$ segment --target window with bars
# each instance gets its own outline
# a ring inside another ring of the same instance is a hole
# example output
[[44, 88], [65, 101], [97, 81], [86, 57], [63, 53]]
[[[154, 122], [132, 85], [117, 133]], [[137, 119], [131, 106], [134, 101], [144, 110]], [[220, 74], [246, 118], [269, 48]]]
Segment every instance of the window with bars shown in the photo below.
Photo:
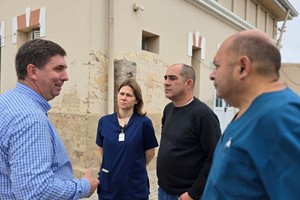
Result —
[[33, 30], [28, 33], [28, 40], [32, 40], [35, 39], [40, 38], [40, 30], [39, 29], [37, 30]]

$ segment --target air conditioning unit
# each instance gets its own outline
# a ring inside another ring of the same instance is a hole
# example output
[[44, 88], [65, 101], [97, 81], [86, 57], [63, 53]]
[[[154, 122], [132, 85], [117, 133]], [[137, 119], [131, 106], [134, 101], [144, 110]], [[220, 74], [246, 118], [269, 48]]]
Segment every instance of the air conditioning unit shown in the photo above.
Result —
[[28, 35], [28, 40], [31, 40], [35, 39], [40, 38], [40, 30], [33, 30], [29, 32]]

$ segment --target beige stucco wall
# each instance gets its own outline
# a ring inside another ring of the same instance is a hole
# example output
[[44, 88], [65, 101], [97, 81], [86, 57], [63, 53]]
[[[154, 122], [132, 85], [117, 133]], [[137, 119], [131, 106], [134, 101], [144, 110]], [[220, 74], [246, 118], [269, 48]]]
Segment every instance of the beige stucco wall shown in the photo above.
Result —
[[[108, 39], [112, 36], [114, 48], [113, 58], [119, 60], [126, 60], [136, 64], [136, 78], [141, 86], [145, 103], [145, 108], [155, 127], [157, 137], [160, 138], [160, 121], [163, 108], [170, 101], [164, 97], [163, 78], [168, 65], [179, 62], [191, 64], [193, 59], [187, 53], [188, 43], [188, 33], [198, 31], [202, 37], [206, 38], [205, 59], [195, 58], [200, 64], [197, 70], [197, 78], [199, 82], [196, 93], [199, 98], [213, 108], [214, 88], [208, 77], [212, 69], [212, 61], [218, 45], [229, 35], [240, 30], [236, 27], [224, 22], [209, 13], [206, 8], [199, 8], [186, 1], [178, 0], [141, 0], [137, 1], [127, 0], [115, 0], [113, 11], [114, 32], [108, 36], [109, 5], [107, 0], [81, 0], [47, 1], [33, 0], [29, 1], [4, 0], [0, 2], [0, 21], [5, 21], [5, 45], [1, 50], [1, 93], [14, 87], [16, 80], [14, 65], [14, 56], [21, 43], [19, 39], [17, 44], [12, 44], [12, 17], [25, 14], [25, 9], [30, 6], [32, 10], [46, 7], [46, 39], [52, 40], [60, 44], [67, 52], [68, 71], [70, 80], [64, 84], [61, 95], [50, 102], [53, 107], [49, 115], [65, 143], [74, 167], [76, 175], [80, 175], [88, 167], [92, 167], [97, 170], [100, 160], [96, 149], [95, 140], [98, 118], [108, 113], [107, 93], [114, 91], [108, 91]], [[160, 39], [158, 54], [141, 50], [142, 30], [157, 34]], [[144, 11], [133, 12], [132, 6], [135, 2], [145, 7]]]
[[[70, 77], [69, 81], [65, 83], [61, 95], [52, 102], [54, 111], [60, 112], [97, 113], [101, 110], [105, 111], [105, 106], [99, 106], [104, 104], [106, 95], [105, 80], [101, 84], [101, 80], [106, 78], [106, 61], [104, 57], [100, 52], [105, 52], [107, 49], [107, 30], [107, 24], [106, 20], [107, 8], [106, 1], [76, 1], [75, 6], [69, 6], [75, 3], [71, 0], [66, 0], [62, 2], [44, 1], [0, 1], [1, 21], [6, 21], [5, 34], [5, 45], [2, 49], [2, 59], [1, 64], [2, 68], [1, 79], [1, 93], [13, 87], [15, 84], [14, 56], [20, 43], [12, 44], [12, 17], [24, 14], [27, 7], [31, 7], [31, 11], [42, 7], [46, 7], [46, 35], [45, 39], [53, 40], [62, 46], [67, 52], [68, 70]], [[98, 107], [94, 108], [92, 95], [97, 95], [97, 101]], [[99, 62], [94, 61], [96, 56], [98, 57]], [[96, 86], [98, 90], [91, 91]], [[94, 52], [97, 56], [89, 55]], [[96, 91], [98, 94], [90, 94]], [[9, 4], [9, 9], [7, 9], [7, 4]], [[70, 103], [65, 101], [73, 101]], [[89, 61], [92, 64], [88, 65]]]
[[[277, 22], [276, 18], [272, 12], [272, 9], [267, 7], [263, 5], [259, 1], [255, 0], [217, 0], [218, 4], [219, 3], [229, 10], [233, 12], [243, 19], [247, 20], [250, 24], [265, 32], [271, 37], [276, 37], [276, 30], [275, 25]], [[270, 2], [270, 0], [267, 1]]]
[[285, 82], [287, 85], [289, 87], [299, 95], [300, 95], [300, 78], [299, 80], [300, 74], [300, 63], [283, 63], [281, 68], [280, 73], [281, 80]]
[[[191, 64], [192, 58], [187, 55], [188, 36], [188, 32], [199, 31], [201, 36], [206, 37], [206, 56], [205, 60], [201, 60], [200, 70], [196, 78], [200, 80], [199, 98], [210, 105], [212, 108], [213, 90], [212, 82], [208, 78], [211, 71], [213, 57], [217, 49], [217, 45], [221, 43], [227, 36], [237, 31], [237, 29], [231, 27], [200, 9], [184, 1], [179, 0], [175, 1], [162, 1], [156, 0], [154, 1], [142, 1], [138, 2], [145, 7], [144, 11], [133, 12], [131, 5], [136, 2], [131, 0], [132, 4], [127, 1], [117, 1], [115, 13], [115, 54], [117, 58], [123, 58], [136, 61], [140, 71], [145, 69], [145, 62], [150, 66], [146, 70], [147, 73], [137, 73], [142, 76], [146, 75], [152, 69], [158, 75], [148, 74], [148, 79], [141, 78], [141, 80], [147, 80], [152, 77], [154, 82], [161, 93], [155, 96], [160, 101], [164, 101], [163, 88], [163, 77], [167, 65], [180, 62]], [[141, 51], [141, 45], [142, 29], [160, 36], [160, 41], [159, 54], [150, 53]], [[159, 104], [150, 107], [155, 110], [161, 109], [164, 104]]]

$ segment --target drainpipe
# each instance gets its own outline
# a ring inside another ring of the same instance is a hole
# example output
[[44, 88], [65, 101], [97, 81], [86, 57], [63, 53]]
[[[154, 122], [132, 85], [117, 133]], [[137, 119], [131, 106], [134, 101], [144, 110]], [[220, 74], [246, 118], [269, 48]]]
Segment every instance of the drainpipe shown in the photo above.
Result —
[[290, 9], [289, 8], [286, 14], [285, 19], [280, 30], [279, 40], [278, 38], [277, 43], [277, 47], [280, 48], [281, 48], [281, 43], [283, 34], [285, 31], [285, 26], [288, 19], [289, 13], [290, 13]]
[[108, 96], [107, 100], [108, 106], [107, 112], [111, 114], [114, 110], [114, 0], [108, 0], [108, 46], [108, 92], [107, 90]]

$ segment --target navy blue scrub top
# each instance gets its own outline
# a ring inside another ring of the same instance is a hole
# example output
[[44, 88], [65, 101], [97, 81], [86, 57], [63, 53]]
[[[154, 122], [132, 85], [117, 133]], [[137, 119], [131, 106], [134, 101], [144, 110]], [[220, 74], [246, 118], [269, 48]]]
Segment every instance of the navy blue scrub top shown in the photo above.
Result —
[[117, 112], [100, 118], [98, 125], [96, 144], [101, 147], [103, 147], [103, 156], [99, 174], [100, 184], [98, 188], [98, 192], [100, 199], [106, 200], [110, 199], [126, 200], [133, 199], [137, 200], [142, 199], [148, 199], [149, 191], [148, 178], [146, 168], [146, 160], [145, 151], [158, 146], [158, 145], [153, 126], [151, 121], [148, 117], [139, 115], [135, 113], [132, 115], [127, 125], [123, 129], [125, 136], [124, 141], [119, 141], [119, 135], [122, 130], [118, 122]]

